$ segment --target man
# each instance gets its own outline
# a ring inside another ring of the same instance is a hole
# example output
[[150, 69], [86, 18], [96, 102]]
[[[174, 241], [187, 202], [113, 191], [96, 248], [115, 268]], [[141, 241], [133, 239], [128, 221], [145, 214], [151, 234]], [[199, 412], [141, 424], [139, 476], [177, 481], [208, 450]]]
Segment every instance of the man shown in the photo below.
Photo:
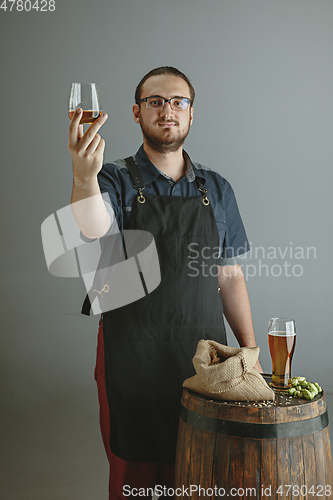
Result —
[[[83, 235], [89, 239], [100, 238], [109, 233], [113, 215], [120, 231], [128, 229], [144, 230], [153, 234], [158, 252], [161, 271], [161, 283], [152, 293], [129, 305], [104, 313], [100, 323], [97, 360], [95, 375], [99, 392], [102, 434], [110, 465], [110, 499], [128, 498], [124, 485], [132, 488], [153, 488], [155, 484], [173, 487], [179, 403], [183, 381], [194, 374], [192, 360], [198, 341], [204, 338], [226, 343], [222, 312], [226, 318], [240, 346], [256, 346], [247, 290], [240, 263], [249, 247], [232, 188], [219, 174], [192, 162], [182, 147], [193, 120], [194, 89], [186, 76], [175, 68], [161, 67], [151, 71], [140, 82], [136, 90], [133, 114], [143, 133], [143, 144], [135, 156], [102, 166], [105, 143], [97, 132], [108, 117], [105, 113], [84, 133], [79, 124], [82, 110], [77, 110], [71, 122], [69, 132], [69, 147], [73, 160], [73, 182], [72, 203], [85, 199], [85, 206], [73, 210]], [[111, 209], [103, 199], [100, 192], [108, 192], [112, 205]], [[256, 368], [262, 371], [258, 361]]]

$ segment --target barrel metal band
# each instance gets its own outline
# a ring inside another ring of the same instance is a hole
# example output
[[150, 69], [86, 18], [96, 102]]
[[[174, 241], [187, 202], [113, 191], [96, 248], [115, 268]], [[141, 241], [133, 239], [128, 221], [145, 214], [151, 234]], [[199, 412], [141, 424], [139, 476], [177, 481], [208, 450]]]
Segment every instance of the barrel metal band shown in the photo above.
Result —
[[328, 415], [327, 411], [319, 416], [301, 421], [271, 424], [273, 423], [250, 423], [226, 420], [198, 414], [190, 410], [181, 404], [180, 416], [184, 422], [192, 426], [201, 430], [233, 436], [240, 437], [244, 437], [262, 439], [276, 439], [296, 437], [315, 433], [322, 430], [328, 426]]

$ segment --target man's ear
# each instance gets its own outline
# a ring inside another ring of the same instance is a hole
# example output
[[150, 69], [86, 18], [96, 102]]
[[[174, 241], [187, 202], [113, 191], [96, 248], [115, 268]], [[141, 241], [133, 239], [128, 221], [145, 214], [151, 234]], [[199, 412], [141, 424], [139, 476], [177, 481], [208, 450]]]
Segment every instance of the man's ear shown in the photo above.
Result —
[[193, 114], [194, 110], [192, 106], [190, 109], [190, 125], [192, 125], [193, 119]]
[[139, 105], [135, 104], [132, 109], [133, 113], [134, 121], [139, 124], [140, 124], [140, 109]]

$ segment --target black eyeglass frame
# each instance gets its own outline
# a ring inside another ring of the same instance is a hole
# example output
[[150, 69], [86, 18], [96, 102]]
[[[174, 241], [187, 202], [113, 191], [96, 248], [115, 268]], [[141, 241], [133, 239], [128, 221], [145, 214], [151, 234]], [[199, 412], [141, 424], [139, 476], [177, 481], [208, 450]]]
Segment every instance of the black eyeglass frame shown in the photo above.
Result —
[[[192, 101], [191, 98], [189, 98], [181, 96], [173, 96], [172, 98], [168, 99], [158, 95], [152, 95], [154, 96], [150, 96], [140, 99], [138, 103], [146, 102], [147, 105], [148, 98], [149, 99], [154, 98], [158, 98], [163, 100], [163, 104], [161, 109], [163, 109], [166, 103], [169, 103], [171, 108], [173, 109], [171, 103], [172, 100], [175, 99], [184, 100], [188, 103], [188, 107], [186, 109], [182, 110], [174, 110], [177, 111], [186, 111], [192, 105]], [[148, 106], [146, 107], [149, 109], [155, 109], [153, 108], [148, 108]]]

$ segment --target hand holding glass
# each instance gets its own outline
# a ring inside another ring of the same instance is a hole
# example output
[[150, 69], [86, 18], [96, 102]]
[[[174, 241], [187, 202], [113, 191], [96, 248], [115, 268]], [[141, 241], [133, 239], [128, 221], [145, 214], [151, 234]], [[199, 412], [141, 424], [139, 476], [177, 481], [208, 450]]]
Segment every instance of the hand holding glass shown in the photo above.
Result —
[[98, 87], [96, 83], [72, 83], [71, 90], [69, 102], [69, 118], [72, 119], [74, 115], [75, 111], [79, 106], [83, 111], [81, 121], [80, 119], [80, 124], [92, 124], [98, 117], [102, 115], [102, 108], [100, 96]]
[[270, 320], [268, 330], [268, 340], [272, 363], [272, 388], [276, 391], [286, 391], [291, 385], [291, 368], [292, 360], [295, 348], [296, 338], [296, 328], [294, 319], [280, 318], [274, 318]]

